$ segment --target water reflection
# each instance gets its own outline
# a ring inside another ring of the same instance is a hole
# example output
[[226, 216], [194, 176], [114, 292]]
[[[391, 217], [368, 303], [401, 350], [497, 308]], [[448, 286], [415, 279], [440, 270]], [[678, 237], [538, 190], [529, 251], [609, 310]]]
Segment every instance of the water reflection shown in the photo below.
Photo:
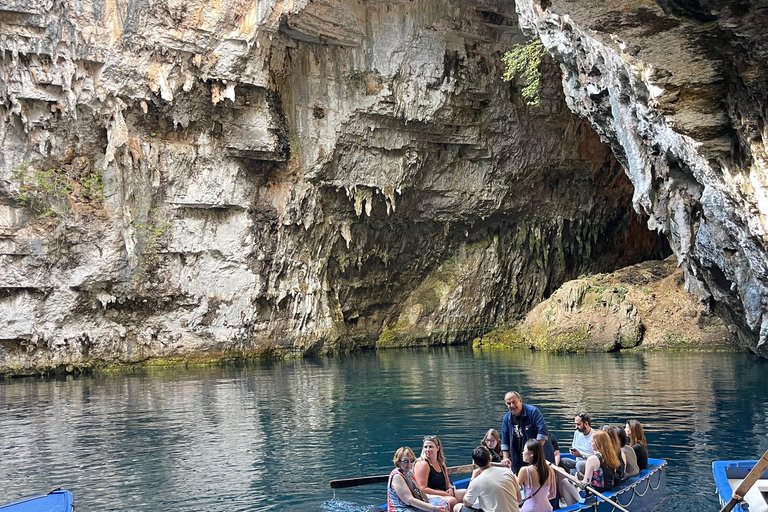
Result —
[[176, 369], [80, 378], [12, 380], [0, 383], [0, 482], [0, 500], [5, 501], [61, 485], [73, 490], [79, 510], [253, 511], [258, 510], [358, 511], [385, 500], [382, 486], [330, 491], [329, 479], [389, 473], [393, 450], [406, 443], [418, 452], [423, 434], [441, 435], [449, 464], [464, 464], [487, 428], [498, 427], [505, 410], [503, 395], [508, 389], [518, 390], [527, 402], [537, 405], [564, 446], [570, 443], [574, 413], [586, 409], [597, 424], [623, 424], [629, 417], [639, 418], [646, 427], [651, 454], [670, 460], [668, 510], [677, 512], [716, 507], [709, 467], [714, 458], [754, 458], [768, 448], [768, 391], [765, 379], [768, 362], [742, 354], [680, 354], [658, 353], [562, 355], [453, 348], [372, 352], [343, 357], [215, 368]]

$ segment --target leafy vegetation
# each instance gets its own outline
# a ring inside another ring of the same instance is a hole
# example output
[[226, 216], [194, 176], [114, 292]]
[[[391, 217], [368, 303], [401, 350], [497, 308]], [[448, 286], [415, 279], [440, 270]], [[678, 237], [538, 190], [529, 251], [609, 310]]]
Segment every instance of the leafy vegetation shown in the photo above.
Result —
[[511, 81], [518, 77], [523, 80], [524, 86], [521, 93], [527, 104], [531, 106], [538, 106], [540, 102], [540, 84], [541, 74], [540, 70], [541, 58], [544, 52], [544, 48], [542, 44], [539, 40], [532, 40], [527, 43], [515, 45], [512, 50], [505, 53], [502, 59], [507, 68], [503, 76], [504, 81]]
[[92, 171], [85, 174], [75, 171], [71, 165], [39, 169], [33, 168], [29, 163], [22, 163], [11, 174], [11, 178], [16, 184], [16, 190], [13, 196], [19, 204], [27, 208], [40, 218], [60, 217], [69, 213], [70, 199], [74, 197], [92, 203], [101, 203], [104, 199], [104, 185], [101, 173]]
[[24, 163], [12, 172], [12, 179], [18, 183], [18, 191], [15, 195], [15, 199], [22, 205], [28, 208], [41, 217], [54, 217], [66, 213], [67, 209], [67, 197], [74, 192], [65, 171], [59, 168], [53, 168], [45, 170], [30, 170], [29, 164]]

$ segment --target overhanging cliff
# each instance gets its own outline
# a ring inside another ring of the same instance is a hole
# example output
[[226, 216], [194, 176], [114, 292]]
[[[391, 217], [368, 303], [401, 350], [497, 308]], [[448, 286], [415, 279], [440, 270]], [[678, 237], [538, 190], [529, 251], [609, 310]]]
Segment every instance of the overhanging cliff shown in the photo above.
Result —
[[683, 2], [668, 0], [655, 2], [543, 1], [518, 0], [517, 5], [522, 28], [540, 37], [563, 71], [563, 86], [570, 108], [582, 118], [588, 120], [624, 166], [634, 186], [634, 209], [649, 214], [649, 225], [666, 236], [686, 274], [687, 289], [713, 307], [735, 331], [742, 346], [768, 358], [768, 331], [767, 244], [768, 212], [767, 163], [765, 150], [768, 79], [766, 72], [768, 8], [761, 1]]
[[588, 271], [606, 271], [667, 253], [668, 248], [631, 206], [639, 196], [612, 151], [588, 124], [569, 112], [558, 66], [545, 58], [540, 106], [527, 106], [519, 96], [519, 85], [501, 82], [501, 54], [526, 38], [518, 26], [514, 3], [501, 1], [366, 1], [90, 3], [31, 1], [0, 2], [0, 80], [2, 84], [0, 179], [0, 366], [13, 372], [55, 366], [140, 361], [149, 357], [218, 357], [241, 354], [326, 352], [365, 347], [468, 339], [529, 309], [566, 280]]

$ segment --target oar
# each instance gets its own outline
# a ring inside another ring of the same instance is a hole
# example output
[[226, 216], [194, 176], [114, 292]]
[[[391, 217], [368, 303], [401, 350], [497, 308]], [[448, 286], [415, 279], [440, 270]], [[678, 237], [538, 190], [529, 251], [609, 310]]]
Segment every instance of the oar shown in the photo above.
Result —
[[[334, 480], [330, 481], [330, 488], [344, 488], [379, 483], [388, 482], [389, 474], [385, 475], [380, 475]], [[447, 471], [449, 475], [458, 474], [469, 473], [473, 471], [474, 466], [471, 464], [460, 466], [448, 467]]]
[[760, 459], [756, 463], [752, 469], [746, 476], [738, 487], [733, 493], [732, 497], [719, 512], [730, 512], [736, 504], [744, 500], [745, 495], [759, 478], [768, 466], [768, 451], [766, 451]]
[[589, 491], [617, 509], [623, 512], [629, 512], [627, 509], [616, 502], [608, 498], [602, 494], [596, 491], [592, 485], [584, 483], [563, 469], [547, 461], [547, 464], [562, 475], [576, 484], [581, 488], [583, 488]]

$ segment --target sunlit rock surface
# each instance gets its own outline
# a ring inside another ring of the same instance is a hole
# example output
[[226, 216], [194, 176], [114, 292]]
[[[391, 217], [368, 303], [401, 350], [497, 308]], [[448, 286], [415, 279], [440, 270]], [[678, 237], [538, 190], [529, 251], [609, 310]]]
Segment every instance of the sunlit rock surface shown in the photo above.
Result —
[[563, 85], [569, 106], [581, 117], [587, 120], [612, 148], [634, 185], [633, 203], [637, 211], [649, 214], [649, 225], [666, 236], [686, 274], [687, 289], [713, 307], [735, 331], [742, 345], [768, 358], [768, 255], [767, 251], [768, 203], [766, 141], [768, 30], [768, 6], [758, 1], [717, 1], [684, 2], [675, 0], [610, 2], [586, 0], [577, 2], [518, 0], [521, 27], [540, 38], [563, 70]]
[[[636, 192], [610, 149], [586, 123], [570, 113], [563, 96], [559, 66], [544, 59], [541, 106], [529, 107], [519, 98], [520, 85], [501, 82], [500, 56], [524, 39], [511, 1], [166, 1], [149, 3], [0, 1], [0, 113], [0, 367], [13, 371], [178, 357], [206, 359], [253, 354], [283, 355], [346, 350], [362, 346], [448, 342], [469, 339], [531, 308], [566, 280], [588, 271], [605, 271], [667, 253], [668, 249], [631, 207], [647, 195], [645, 181]], [[664, 222], [650, 207], [656, 225]]]
[[587, 351], [605, 352], [632, 348], [686, 350], [738, 350], [734, 337], [722, 320], [695, 297], [684, 291], [684, 273], [674, 255], [664, 260], [647, 261], [606, 274], [585, 275], [568, 282], [526, 314], [525, 319], [510, 329], [497, 329], [476, 340], [475, 345], [510, 346], [562, 352]]

